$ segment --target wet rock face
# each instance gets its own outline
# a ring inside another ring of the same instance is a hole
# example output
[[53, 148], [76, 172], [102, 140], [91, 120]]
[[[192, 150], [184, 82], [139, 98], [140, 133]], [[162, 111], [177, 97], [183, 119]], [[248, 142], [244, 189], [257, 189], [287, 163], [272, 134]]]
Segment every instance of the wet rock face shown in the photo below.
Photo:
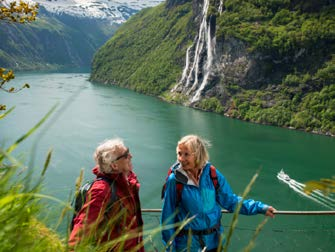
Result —
[[246, 89], [257, 89], [270, 82], [275, 83], [275, 73], [271, 61], [268, 62], [262, 58], [265, 56], [257, 53], [249, 53], [247, 50], [247, 45], [240, 40], [230, 37], [220, 41], [216, 39], [215, 42], [212, 64], [206, 86], [201, 95], [202, 97], [211, 97], [215, 96], [218, 98], [225, 97], [224, 91], [224, 87], [231, 84], [239, 86]]
[[259, 52], [248, 52], [248, 45], [242, 41], [232, 37], [227, 37], [224, 39], [216, 39], [215, 55], [214, 63], [215, 61], [216, 76], [219, 77], [221, 85], [234, 84], [246, 89], [258, 89], [269, 83], [274, 83], [272, 84], [280, 83], [283, 73], [282, 62], [276, 63], [272, 57], [263, 54]]
[[247, 52], [246, 45], [241, 41], [234, 38], [229, 38], [224, 41], [217, 41], [217, 52], [216, 56], [217, 68], [219, 69], [218, 74], [223, 83], [233, 83], [245, 88], [250, 88], [259, 86], [264, 80], [259, 64], [257, 61], [257, 55], [252, 55]]
[[[194, 39], [193, 45], [188, 48], [185, 59], [185, 65], [182, 76], [179, 82], [172, 91], [184, 94], [189, 97], [189, 102], [193, 103], [200, 100], [205, 97], [211, 97], [215, 96], [219, 98], [227, 96], [224, 93], [225, 86], [230, 84], [237, 85], [243, 88], [258, 88], [265, 84], [270, 82], [275, 83], [276, 77], [275, 66], [270, 58], [267, 60], [265, 56], [258, 53], [252, 53], [248, 52], [246, 44], [240, 40], [232, 37], [226, 37], [216, 38], [216, 19], [215, 15], [208, 14], [208, 9], [210, 5], [210, 0], [192, 0], [194, 19], [199, 28], [197, 35]], [[180, 0], [170, 0], [167, 4], [172, 4], [178, 2], [184, 2]]]

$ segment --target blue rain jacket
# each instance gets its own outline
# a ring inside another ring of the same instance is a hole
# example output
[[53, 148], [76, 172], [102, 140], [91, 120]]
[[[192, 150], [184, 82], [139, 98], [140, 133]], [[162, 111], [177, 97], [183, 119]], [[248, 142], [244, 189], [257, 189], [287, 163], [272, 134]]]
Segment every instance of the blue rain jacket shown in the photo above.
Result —
[[[186, 172], [181, 167], [177, 166], [174, 172], [171, 173], [166, 182], [166, 186], [161, 218], [161, 223], [165, 228], [169, 228], [162, 231], [163, 242], [165, 246], [176, 231], [173, 225], [194, 216], [194, 219], [186, 225], [183, 229], [200, 230], [205, 230], [210, 228], [219, 226], [215, 232], [205, 235], [193, 235], [191, 245], [190, 251], [195, 252], [202, 251], [204, 244], [208, 250], [217, 248], [221, 233], [223, 232], [223, 228], [220, 224], [222, 214], [220, 209], [224, 208], [230, 212], [233, 212], [242, 198], [234, 194], [230, 186], [223, 175], [216, 169], [219, 187], [216, 194], [213, 182], [210, 176], [210, 164], [208, 161], [200, 174], [199, 186], [196, 186], [192, 180], [188, 177]], [[243, 201], [240, 213], [247, 215], [254, 215], [260, 213], [264, 214], [269, 206], [259, 201], [255, 201], [251, 199], [248, 199]], [[172, 245], [172, 251], [187, 251], [187, 247], [189, 235], [180, 235], [175, 237], [171, 244], [167, 247], [167, 251], [170, 251]], [[181, 200], [177, 207], [176, 186], [176, 180], [184, 184], [181, 195]]]

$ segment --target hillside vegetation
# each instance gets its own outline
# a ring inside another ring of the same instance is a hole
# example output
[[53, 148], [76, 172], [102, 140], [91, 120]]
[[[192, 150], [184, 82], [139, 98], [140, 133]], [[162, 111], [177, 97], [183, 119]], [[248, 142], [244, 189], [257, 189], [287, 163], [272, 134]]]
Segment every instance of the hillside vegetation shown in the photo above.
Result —
[[[216, 15], [216, 42], [224, 48], [227, 38], [234, 38], [247, 45], [248, 55], [257, 58], [262, 76], [266, 76], [267, 82], [248, 86], [218, 78], [213, 85], [219, 86], [223, 94], [203, 97], [201, 101], [191, 106], [248, 121], [310, 131], [323, 134], [335, 135], [335, 7], [333, 1], [323, 0], [318, 1], [278, 0], [224, 0], [223, 14], [218, 13], [218, 1], [211, 0], [208, 15]], [[197, 33], [197, 17], [192, 6], [199, 5], [201, 1], [194, 0], [181, 4], [176, 3], [168, 8], [163, 4], [151, 9], [144, 10], [134, 16], [119, 29], [116, 33], [95, 55], [92, 66], [91, 80], [108, 84], [120, 85], [146, 94], [160, 96], [171, 102], [185, 103], [188, 95], [182, 94], [171, 96], [170, 89], [179, 81], [185, 62], [186, 49], [193, 41]]]
[[249, 51], [261, 53], [269, 75], [275, 76], [272, 83], [266, 83], [258, 89], [244, 90], [233, 85], [227, 87], [227, 91], [232, 92], [233, 100], [226, 114], [230, 116], [259, 123], [263, 123], [324, 133], [335, 134], [335, 16], [335, 6], [327, 1], [252, 1], [228, 0], [225, 6], [227, 11], [219, 19], [217, 36], [233, 36], [242, 40], [249, 44]]
[[35, 22], [28, 24], [2, 23], [0, 27], [0, 63], [1, 67], [10, 68], [16, 70], [53, 70], [73, 68], [89, 68], [95, 51], [107, 41], [119, 25], [111, 26], [109, 22], [77, 18], [66, 15], [59, 16], [51, 14], [41, 7]]
[[196, 33], [195, 25], [192, 21], [191, 3], [179, 6], [170, 11], [166, 9], [164, 3], [154, 8], [146, 9], [131, 17], [103, 47], [95, 54], [92, 66], [92, 70], [91, 79], [98, 82], [115, 84], [132, 89], [139, 92], [152, 95], [159, 95], [166, 90], [177, 81], [180, 75], [185, 56], [185, 44], [191, 43]]

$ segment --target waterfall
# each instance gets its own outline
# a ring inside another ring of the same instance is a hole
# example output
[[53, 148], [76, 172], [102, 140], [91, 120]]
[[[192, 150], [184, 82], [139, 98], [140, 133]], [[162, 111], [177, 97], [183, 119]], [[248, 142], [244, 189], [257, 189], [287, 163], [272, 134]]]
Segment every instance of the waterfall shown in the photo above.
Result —
[[205, 66], [204, 77], [200, 86], [197, 90], [195, 94], [192, 98], [191, 102], [194, 102], [200, 99], [200, 96], [203, 89], [204, 89], [208, 82], [208, 80], [210, 73], [212, 67], [213, 59], [215, 44], [215, 36], [212, 40], [211, 37], [211, 28], [209, 24], [207, 31], [207, 62]]
[[186, 55], [185, 65], [182, 75], [181, 79], [178, 84], [174, 86], [174, 87], [171, 91], [171, 92], [175, 92], [179, 86], [179, 84], [183, 83], [186, 79], [188, 75], [187, 73], [188, 73], [190, 59], [190, 55], [189, 54], [192, 47], [193, 46], [191, 46], [187, 48]]
[[185, 68], [184, 68], [181, 80], [181, 82], [183, 82], [187, 76], [187, 71], [189, 67], [189, 61], [190, 61], [189, 59], [190, 55], [189, 57], [189, 52], [192, 46], [191, 46], [187, 48], [186, 55], [186, 61]]
[[[213, 57], [215, 45], [215, 38], [211, 39], [211, 33], [212, 35], [210, 24], [207, 20], [207, 14], [209, 6], [209, 0], [204, 0], [203, 8], [201, 14], [201, 21], [198, 33], [194, 44], [187, 49], [186, 55], [185, 66], [183, 70], [182, 76], [179, 82], [171, 91], [175, 91], [179, 88], [184, 91], [188, 95], [193, 97], [189, 100], [192, 102], [198, 101], [200, 99], [201, 93], [206, 86], [208, 82], [213, 61]], [[194, 55], [192, 60], [190, 54]]]
[[223, 4], [224, 0], [220, 0], [219, 9], [218, 8], [219, 11], [220, 16], [221, 15], [223, 11]]

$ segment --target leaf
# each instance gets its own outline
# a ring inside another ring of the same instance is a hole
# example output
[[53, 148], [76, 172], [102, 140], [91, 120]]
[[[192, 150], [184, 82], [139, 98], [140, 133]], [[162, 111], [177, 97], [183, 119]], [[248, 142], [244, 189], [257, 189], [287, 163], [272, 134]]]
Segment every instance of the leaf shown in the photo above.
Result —
[[246, 248], [245, 246], [244, 252], [248, 252], [252, 250], [254, 248], [256, 239], [258, 236], [260, 232], [263, 228], [267, 222], [268, 220], [268, 218], [265, 218], [257, 227], [255, 232], [252, 238], [249, 242], [247, 246]]
[[[10, 108], [7, 112], [6, 112], [2, 114], [0, 114], [0, 119], [2, 119], [10, 113], [15, 107]], [[0, 106], [5, 106], [6, 108], [6, 105], [2, 105]]]
[[[15, 150], [19, 143], [20, 143], [24, 140], [39, 128], [44, 122], [53, 112], [56, 109], [57, 105], [54, 105], [50, 110], [38, 123], [25, 134], [22, 136], [12, 145], [6, 150], [7, 153], [11, 153], [14, 149]], [[1, 163], [2, 159], [0, 156], [0, 161]]]
[[305, 183], [304, 191], [306, 194], [310, 194], [313, 190], [319, 190], [323, 192], [324, 194], [335, 193], [335, 180], [333, 179], [320, 179], [320, 181], [309, 181]]
[[[243, 193], [241, 201], [238, 204], [234, 212], [234, 214], [231, 223], [230, 228], [228, 232], [227, 237], [224, 248], [223, 249], [225, 252], [229, 250], [228, 249], [231, 239], [233, 233], [236, 227], [238, 220], [238, 216], [244, 200], [250, 191], [258, 176], [260, 172], [260, 168], [254, 175], [249, 183], [245, 189]], [[221, 242], [219, 245], [218, 251], [221, 251]]]
[[51, 158], [52, 154], [52, 150], [51, 148], [48, 152], [46, 160], [44, 164], [44, 166], [43, 170], [41, 174], [42, 178], [44, 176], [47, 169], [49, 165]]

